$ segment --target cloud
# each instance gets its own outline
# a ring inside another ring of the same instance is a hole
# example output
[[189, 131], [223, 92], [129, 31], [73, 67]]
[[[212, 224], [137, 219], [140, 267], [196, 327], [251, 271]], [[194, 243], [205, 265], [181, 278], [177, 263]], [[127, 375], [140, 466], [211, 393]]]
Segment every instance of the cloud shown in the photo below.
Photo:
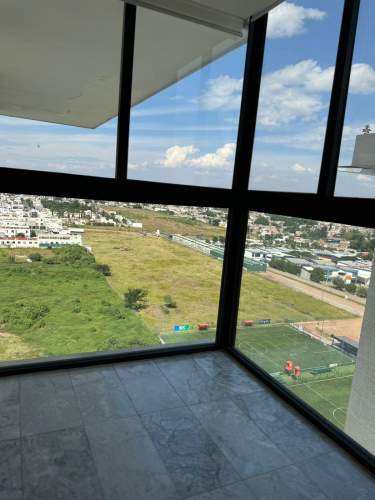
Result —
[[370, 65], [361, 63], [356, 63], [358, 64], [353, 64], [352, 69], [350, 83], [350, 92], [356, 94], [368, 95], [375, 92], [375, 71]]
[[236, 143], [228, 143], [217, 149], [214, 153], [209, 153], [199, 157], [191, 159], [190, 164], [194, 166], [205, 167], [233, 167], [233, 161], [236, 148]]
[[199, 151], [194, 145], [182, 146], [176, 145], [167, 149], [165, 153], [164, 157], [159, 163], [166, 167], [172, 167], [172, 168], [180, 166], [184, 164], [189, 160], [189, 156]]
[[[296, 120], [308, 121], [314, 119], [322, 111], [327, 109], [334, 76], [334, 66], [322, 68], [316, 60], [306, 59], [265, 74], [262, 79], [259, 106], [258, 119], [260, 124], [269, 127], [284, 125]], [[205, 110], [239, 110], [241, 100], [242, 84], [242, 79], [233, 78], [228, 75], [222, 75], [208, 81], [206, 92], [198, 99]], [[357, 63], [352, 65], [352, 72], [350, 90], [351, 94], [366, 94], [375, 93], [375, 70], [368, 64]]]
[[298, 163], [295, 163], [291, 168], [294, 172], [299, 173], [305, 172], [307, 170], [306, 167]]
[[228, 75], [222, 75], [216, 78], [208, 80], [207, 85], [207, 91], [203, 94], [199, 100], [205, 109], [210, 110], [222, 109], [226, 110], [239, 109], [241, 100], [242, 88], [243, 81], [241, 77], [240, 79], [233, 78]]
[[236, 145], [235, 143], [227, 143], [215, 150], [215, 152], [204, 154], [198, 157], [199, 149], [194, 145], [183, 146], [175, 145], [166, 150], [162, 159], [157, 161], [157, 164], [170, 168], [181, 167], [196, 167], [205, 169], [221, 167], [222, 168], [232, 168]]
[[270, 38], [289, 38], [304, 33], [306, 29], [305, 25], [307, 21], [318, 21], [322, 20], [326, 17], [326, 13], [318, 9], [302, 7], [290, 2], [284, 2], [273, 10], [271, 12], [269, 16], [267, 35]]

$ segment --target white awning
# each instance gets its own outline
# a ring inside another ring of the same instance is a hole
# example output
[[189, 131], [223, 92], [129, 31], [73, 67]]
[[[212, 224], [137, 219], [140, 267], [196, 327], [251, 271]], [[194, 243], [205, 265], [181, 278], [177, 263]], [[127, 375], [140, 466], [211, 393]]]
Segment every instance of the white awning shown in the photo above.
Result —
[[[94, 128], [117, 115], [122, 32], [123, 2], [119, 0], [0, 0], [0, 114], [10, 116], [90, 128]], [[245, 42], [245, 34], [240, 30], [250, 16], [262, 13], [279, 2], [274, 0], [201, 0], [197, 2], [190, 0], [134, 0], [141, 5], [146, 5], [152, 9], [138, 8], [137, 16], [132, 105], [138, 103]], [[172, 15], [161, 14], [158, 10]]]

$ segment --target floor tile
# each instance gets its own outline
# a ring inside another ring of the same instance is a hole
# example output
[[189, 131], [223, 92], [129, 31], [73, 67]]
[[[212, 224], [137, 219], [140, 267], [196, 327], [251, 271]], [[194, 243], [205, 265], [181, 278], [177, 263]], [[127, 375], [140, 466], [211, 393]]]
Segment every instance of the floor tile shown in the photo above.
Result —
[[235, 402], [277, 446], [293, 463], [297, 463], [319, 455], [323, 453], [330, 453], [334, 448], [333, 443], [317, 429], [313, 427], [310, 423], [279, 398], [270, 392], [265, 392], [249, 395], [245, 395], [234, 399]]
[[20, 438], [20, 423], [19, 408], [20, 404], [19, 389], [19, 381], [17, 377], [4, 377], [0, 379], [0, 440], [6, 440]]
[[179, 408], [154, 414], [142, 416], [142, 420], [152, 439], [172, 479], [181, 498], [185, 498], [196, 494], [214, 489], [241, 480], [233, 467], [193, 414], [189, 408]]
[[311, 482], [302, 472], [301, 470], [294, 466], [288, 466], [263, 475], [257, 476], [251, 479], [244, 481], [256, 499], [267, 500], [279, 500], [283, 499], [290, 500], [326, 500], [326, 498], [316, 485]]
[[220, 351], [209, 353], [201, 353], [194, 356], [195, 359], [199, 366], [210, 376], [215, 380], [216, 384], [220, 386], [228, 395], [237, 395], [248, 394], [264, 390], [264, 386], [255, 378], [228, 356]]
[[65, 500], [102, 500], [101, 487], [97, 475], [86, 434], [80, 428], [64, 430], [24, 437], [23, 442], [23, 472], [25, 495], [25, 500], [50, 500], [54, 499]]
[[237, 470], [243, 479], [251, 477], [255, 475], [267, 472], [291, 463], [290, 461], [260, 429], [236, 406], [234, 402], [228, 400], [226, 401], [214, 402], [191, 406], [191, 409], [205, 428]]
[[[189, 499], [190, 500], [257, 500], [256, 498], [250, 491], [244, 482], [241, 482], [222, 488], [217, 489], [213, 491], [196, 496]], [[282, 500], [279, 496], [278, 500]]]
[[164, 358], [157, 361], [156, 363], [183, 401], [188, 404], [193, 404], [226, 398], [227, 394], [220, 385], [201, 368], [196, 362], [192, 356], [178, 356], [173, 358]]
[[0, 500], [23, 500], [22, 487], [21, 464], [21, 448], [19, 439], [14, 439], [16, 440], [0, 441]]
[[107, 420], [104, 426], [99, 423], [87, 426], [87, 431], [98, 472], [103, 488], [106, 500], [176, 500], [178, 496], [170, 477], [154, 445], [143, 426], [138, 417], [130, 417], [122, 419]]
[[113, 367], [97, 367], [83, 369], [71, 370], [71, 376], [74, 389], [78, 398], [79, 405], [84, 422], [88, 423], [111, 418], [119, 418], [136, 415], [135, 408]]
[[152, 361], [144, 361], [140, 362], [135, 362], [123, 363], [116, 366], [116, 370], [126, 389], [136, 409], [140, 413], [148, 413], [166, 409], [184, 406], [183, 402], [157, 366]]
[[22, 435], [31, 435], [37, 433], [48, 432], [81, 425], [81, 417], [78, 402], [74, 391], [68, 371], [62, 371], [60, 372], [48, 372], [23, 376], [20, 377], [21, 428]]
[[300, 464], [299, 467], [323, 492], [328, 499], [333, 500], [373, 500], [375, 497], [375, 476], [371, 475], [357, 464], [352, 461], [344, 452], [332, 452], [334, 453], [325, 454]]

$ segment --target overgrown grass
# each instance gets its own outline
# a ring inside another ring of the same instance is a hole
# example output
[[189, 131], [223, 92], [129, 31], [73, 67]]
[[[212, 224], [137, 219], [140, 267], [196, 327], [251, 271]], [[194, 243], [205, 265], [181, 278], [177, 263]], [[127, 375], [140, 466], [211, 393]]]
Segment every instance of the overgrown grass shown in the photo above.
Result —
[[104, 209], [112, 211], [112, 210], [125, 217], [143, 223], [143, 230], [147, 232], [155, 232], [158, 228], [161, 232], [173, 234], [181, 234], [187, 236], [201, 236], [205, 238], [210, 238], [214, 236], [225, 236], [225, 228], [213, 226], [198, 221], [189, 217], [177, 216], [172, 216], [164, 212], [157, 212], [149, 210], [133, 208], [122, 208], [114, 206], [110, 207], [105, 206]]
[[[108, 263], [112, 270], [112, 276], [107, 279], [112, 287], [121, 297], [128, 287], [149, 289], [149, 307], [141, 313], [149, 325], [157, 331], [164, 333], [172, 332], [173, 324], [188, 323], [196, 327], [197, 323], [208, 322], [211, 326], [216, 325], [221, 281], [222, 261], [203, 255], [196, 251], [164, 239], [150, 236], [146, 236], [123, 230], [86, 229], [84, 238], [85, 242], [91, 246], [98, 261]], [[244, 273], [241, 297], [240, 319], [270, 318], [274, 321], [306, 321], [326, 318], [339, 319], [352, 317], [349, 313], [302, 293], [270, 281], [260, 274]], [[162, 307], [165, 295], [170, 295], [176, 303], [177, 307], [166, 314]]]
[[[95, 267], [90, 260], [74, 263], [57, 258], [54, 251], [52, 259], [44, 259], [40, 262], [23, 262], [20, 257], [13, 263], [9, 262], [6, 254], [0, 255], [0, 278], [3, 285], [0, 289], [0, 331], [17, 336], [22, 343], [22, 357], [46, 356], [126, 348], [135, 348], [159, 343], [157, 336], [152, 333], [139, 315], [125, 309], [123, 302], [110, 288], [103, 274], [96, 271]], [[1, 353], [8, 359], [14, 358], [16, 351], [9, 350], [9, 337], [1, 336], [0, 343], [3, 347]], [[55, 263], [47, 262], [56, 259]]]

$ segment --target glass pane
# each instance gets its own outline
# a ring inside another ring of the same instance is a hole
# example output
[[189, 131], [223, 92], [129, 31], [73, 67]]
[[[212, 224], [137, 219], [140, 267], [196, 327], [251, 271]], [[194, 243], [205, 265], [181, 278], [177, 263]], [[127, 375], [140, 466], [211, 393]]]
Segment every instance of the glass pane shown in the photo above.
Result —
[[113, 177], [115, 172], [117, 121], [122, 35], [123, 2], [112, 0], [103, 3], [95, 0], [88, 5], [84, 0], [73, 2], [63, 2], [41, 9], [38, 0], [30, 0], [25, 4], [16, 1], [1, 3], [1, 18], [6, 20], [6, 29], [0, 30], [0, 55], [1, 67], [0, 96], [0, 165], [6, 167], [108, 177]]
[[341, 149], [335, 195], [340, 196], [373, 198], [375, 195], [375, 56], [371, 48], [375, 39], [372, 20], [375, 14], [375, 4], [369, 0], [362, 0], [361, 5], [351, 75]]
[[[237, 37], [197, 24], [140, 8], [137, 12], [137, 28], [133, 77], [133, 105], [131, 117], [128, 178], [132, 179], [213, 187], [231, 187], [233, 171], [245, 53], [245, 37]], [[165, 54], [165, 60], [160, 60], [160, 53]], [[158, 64], [152, 63], [157, 58]]]
[[284, 2], [270, 13], [269, 19], [258, 115], [249, 188], [256, 190], [310, 192], [316, 192], [320, 169], [337, 49], [343, 4], [343, 0], [299, 0], [295, 2]]
[[215, 339], [226, 227], [227, 210], [164, 205], [132, 204], [61, 198], [0, 194], [0, 277], [2, 284], [0, 302], [0, 361], [122, 349], [133, 349], [171, 344], [210, 341]]
[[249, 214], [249, 225], [245, 256], [237, 330], [236, 347], [253, 361], [338, 427], [348, 433], [375, 454], [375, 433], [373, 429], [375, 406], [373, 387], [375, 372], [373, 361], [374, 349], [372, 293], [373, 282], [370, 286], [375, 244], [375, 232], [371, 229], [254, 212]]

